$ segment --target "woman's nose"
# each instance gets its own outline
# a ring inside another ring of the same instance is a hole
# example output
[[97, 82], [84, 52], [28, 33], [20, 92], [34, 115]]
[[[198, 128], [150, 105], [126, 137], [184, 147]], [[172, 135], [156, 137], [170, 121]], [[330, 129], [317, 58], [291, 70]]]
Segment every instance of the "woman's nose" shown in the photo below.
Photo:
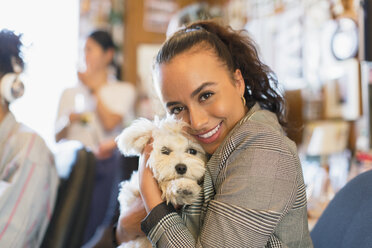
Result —
[[189, 109], [189, 123], [192, 129], [195, 130], [202, 130], [208, 122], [208, 116], [206, 112], [199, 106], [198, 107], [190, 108]]

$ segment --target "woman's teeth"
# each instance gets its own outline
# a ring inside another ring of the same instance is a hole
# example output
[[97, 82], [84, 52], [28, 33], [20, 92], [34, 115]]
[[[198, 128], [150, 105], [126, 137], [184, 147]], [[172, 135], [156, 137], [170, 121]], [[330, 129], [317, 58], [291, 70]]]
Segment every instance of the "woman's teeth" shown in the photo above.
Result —
[[202, 135], [197, 135], [200, 137], [205, 139], [210, 137], [215, 134], [218, 130], [220, 126], [220, 124], [218, 125], [212, 130]]

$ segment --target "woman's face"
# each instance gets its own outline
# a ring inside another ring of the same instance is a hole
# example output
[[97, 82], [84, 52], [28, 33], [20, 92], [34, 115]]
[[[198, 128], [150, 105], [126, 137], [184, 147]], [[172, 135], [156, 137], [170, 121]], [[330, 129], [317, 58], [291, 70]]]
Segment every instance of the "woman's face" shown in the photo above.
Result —
[[110, 50], [106, 51], [102, 48], [102, 46], [93, 39], [92, 38], [88, 38], [85, 45], [85, 59], [86, 65], [88, 70], [97, 71], [104, 69], [108, 66], [112, 59], [111, 51]]
[[232, 78], [225, 65], [223, 65], [211, 51], [195, 49], [180, 54], [176, 56], [168, 63], [161, 64], [158, 68], [157, 74], [155, 75], [156, 83], [160, 92], [161, 98], [169, 113], [175, 114], [177, 118], [182, 119], [190, 124], [191, 129], [189, 131], [200, 143], [208, 154], [213, 154], [226, 136], [240, 119], [246, 114], [246, 107], [243, 105], [241, 97], [244, 93], [245, 85], [240, 70], [236, 70]]

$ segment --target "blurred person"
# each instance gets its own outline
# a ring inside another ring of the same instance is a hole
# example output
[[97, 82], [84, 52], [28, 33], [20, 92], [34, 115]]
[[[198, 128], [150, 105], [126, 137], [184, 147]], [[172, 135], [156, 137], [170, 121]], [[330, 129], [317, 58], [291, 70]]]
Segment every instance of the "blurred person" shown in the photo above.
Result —
[[63, 92], [59, 103], [59, 107], [56, 125], [56, 140], [57, 142], [63, 139], [80, 141], [87, 147], [93, 150], [98, 159], [104, 159], [110, 157], [115, 147], [113, 140], [122, 129], [126, 123], [128, 123], [134, 118], [134, 104], [136, 96], [135, 88], [131, 83], [119, 81], [111, 70], [115, 53], [115, 46], [109, 32], [98, 30], [91, 33], [86, 40], [85, 49], [85, 56], [86, 70], [83, 72], [78, 72], [79, 84], [75, 87], [67, 89]]
[[59, 108], [56, 123], [56, 141], [71, 140], [78, 140], [86, 147], [94, 152], [96, 159], [96, 173], [89, 217], [84, 236], [84, 242], [90, 241], [99, 227], [106, 224], [106, 219], [110, 219], [114, 215], [118, 185], [124, 172], [123, 157], [118, 151], [114, 139], [126, 125], [131, 122], [134, 116], [134, 106], [136, 98], [136, 89], [131, 83], [119, 81], [112, 69], [114, 65], [115, 45], [110, 34], [102, 30], [95, 30], [88, 36], [85, 45], [85, 57], [86, 71], [78, 72], [79, 84], [75, 87], [66, 89], [62, 94], [59, 104]]
[[[13, 102], [23, 94], [23, 85], [19, 78], [24, 66], [21, 51], [22, 44], [20, 35], [8, 30], [1, 30], [0, 35], [0, 148], [0, 247], [39, 247], [42, 241], [53, 212], [59, 180], [53, 156], [43, 139], [34, 131], [16, 120], [9, 107]], [[29, 111], [38, 111], [34, 109]]]

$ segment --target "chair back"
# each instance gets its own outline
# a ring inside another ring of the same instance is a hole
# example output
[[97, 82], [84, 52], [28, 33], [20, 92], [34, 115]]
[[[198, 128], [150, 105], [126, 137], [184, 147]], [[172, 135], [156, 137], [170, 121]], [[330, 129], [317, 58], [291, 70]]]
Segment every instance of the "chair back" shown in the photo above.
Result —
[[311, 235], [313, 242], [315, 248], [351, 248], [372, 247], [372, 171], [368, 171], [359, 175], [345, 185], [334, 197], [324, 211], [311, 232]]
[[86, 226], [92, 192], [94, 184], [95, 168], [95, 161], [94, 154], [83, 147], [80, 143], [67, 142], [60, 146], [55, 156], [58, 173], [60, 177], [60, 184], [57, 199], [52, 218], [47, 230], [41, 247], [50, 248], [81, 247], [83, 241], [85, 226]]

